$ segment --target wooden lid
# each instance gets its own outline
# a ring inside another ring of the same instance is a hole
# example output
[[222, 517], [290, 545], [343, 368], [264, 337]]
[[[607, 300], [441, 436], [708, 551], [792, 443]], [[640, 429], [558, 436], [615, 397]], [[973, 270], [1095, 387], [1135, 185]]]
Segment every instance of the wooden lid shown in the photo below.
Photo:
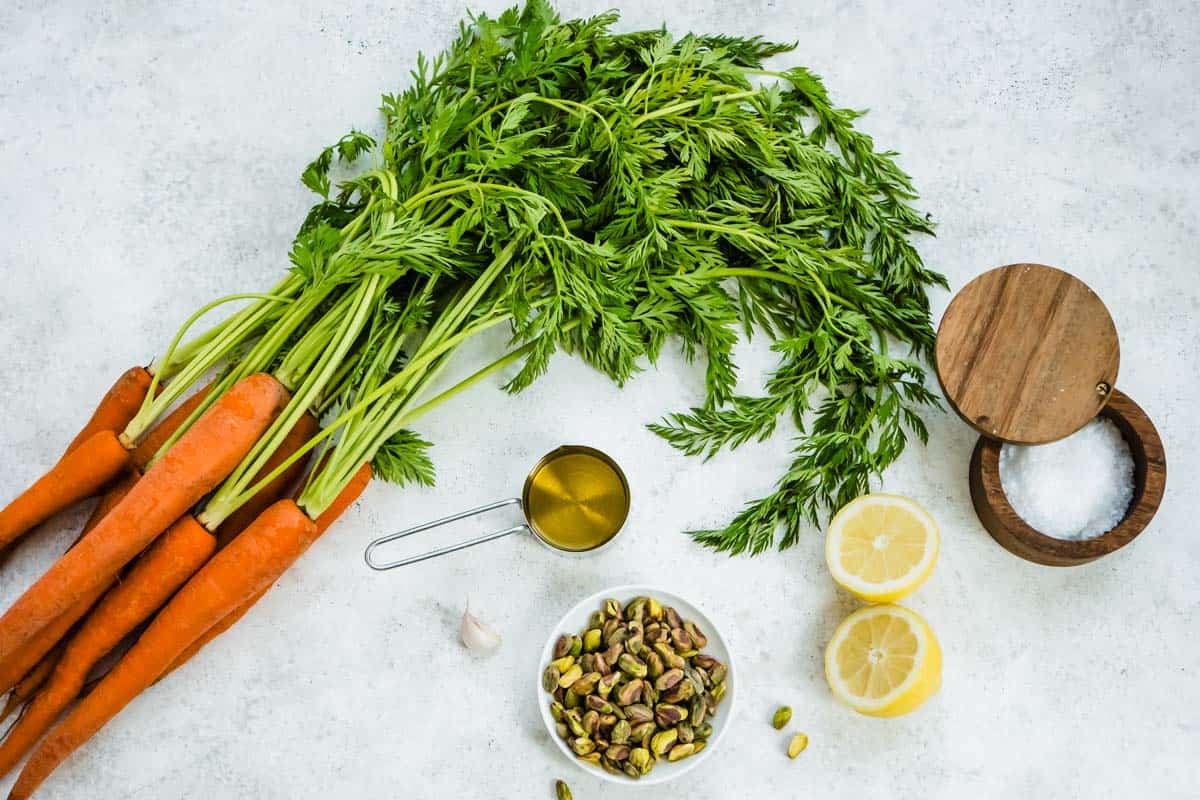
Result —
[[971, 281], [952, 300], [940, 324], [936, 345], [937, 372], [942, 389], [952, 407], [966, 422], [988, 437], [1021, 444], [1039, 444], [1057, 440], [1072, 434], [1097, 415], [1107, 401], [1116, 380], [1119, 366], [1119, 345], [1115, 325], [1100, 298], [1082, 281], [1056, 268], [1034, 264], [1014, 264], [990, 270]]

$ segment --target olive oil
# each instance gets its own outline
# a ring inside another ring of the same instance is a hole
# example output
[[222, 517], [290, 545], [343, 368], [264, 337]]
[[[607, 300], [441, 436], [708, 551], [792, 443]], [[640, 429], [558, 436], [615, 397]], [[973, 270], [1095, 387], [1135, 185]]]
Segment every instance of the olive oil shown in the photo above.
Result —
[[628, 484], [616, 464], [601, 452], [585, 447], [570, 446], [560, 448], [544, 457], [528, 476], [522, 498], [526, 515], [534, 531], [550, 545], [567, 551], [587, 551], [601, 546], [613, 538], [621, 528], [628, 514], [630, 499]]

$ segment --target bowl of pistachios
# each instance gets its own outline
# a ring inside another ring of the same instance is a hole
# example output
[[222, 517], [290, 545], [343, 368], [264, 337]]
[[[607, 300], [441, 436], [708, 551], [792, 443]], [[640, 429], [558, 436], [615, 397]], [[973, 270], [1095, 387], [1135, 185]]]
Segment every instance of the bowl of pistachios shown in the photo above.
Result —
[[544, 647], [538, 664], [536, 692], [542, 718], [557, 748], [576, 765], [591, 774], [613, 782], [660, 784], [690, 771], [715, 749], [732, 719], [735, 704], [736, 681], [731, 652], [710, 618], [691, 602], [671, 592], [652, 586], [628, 585], [609, 588], [583, 599], [555, 624]]

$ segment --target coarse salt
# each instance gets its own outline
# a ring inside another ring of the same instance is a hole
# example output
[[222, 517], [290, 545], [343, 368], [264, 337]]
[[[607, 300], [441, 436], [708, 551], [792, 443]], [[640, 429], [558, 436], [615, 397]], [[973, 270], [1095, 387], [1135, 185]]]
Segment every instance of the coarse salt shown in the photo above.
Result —
[[1036, 446], [1005, 444], [1001, 449], [999, 463], [1001, 483], [1011, 507], [1035, 530], [1052, 537], [1067, 540], [1083, 540], [1097, 537], [1112, 529], [1125, 517], [1134, 494], [1134, 464], [1128, 444], [1115, 424], [1099, 416], [1074, 434], [1060, 441]]

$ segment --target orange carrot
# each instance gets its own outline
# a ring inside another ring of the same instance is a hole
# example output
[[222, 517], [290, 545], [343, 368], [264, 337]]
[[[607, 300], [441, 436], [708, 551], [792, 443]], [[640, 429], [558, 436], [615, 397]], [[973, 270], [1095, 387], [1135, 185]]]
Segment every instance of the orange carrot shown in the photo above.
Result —
[[[304, 470], [305, 459], [296, 459], [292, 465], [230, 515], [217, 529], [218, 546], [223, 547], [247, 527], [268, 507], [283, 497]], [[299, 419], [253, 480], [254, 485], [272, 472], [319, 431], [318, 420], [309, 412]]]
[[291, 565], [316, 537], [316, 524], [291, 499], [277, 502], [195, 574], [153, 620], [133, 646], [116, 665], [35, 750], [11, 790], [9, 800], [25, 800], [61, 762], [163, 673], [188, 645], [262, 589], [268, 586]]
[[152, 380], [152, 376], [145, 368], [139, 366], [131, 368], [122, 374], [101, 400], [89, 421], [71, 442], [66, 451], [71, 452], [96, 433], [102, 431], [111, 431], [119, 434], [136, 415], [144, 400]]
[[112, 431], [99, 431], [65, 456], [42, 477], [0, 512], [0, 549], [5, 548], [32, 528], [73, 503], [96, 494], [103, 486], [121, 473], [130, 463], [129, 454]]
[[232, 472], [288, 401], [288, 391], [274, 378], [261, 372], [244, 378], [229, 390], [156, 462], [107, 516], [77, 545], [66, 553], [0, 617], [0, 664], [91, 591], [103, 586], [149, 543]]
[[[240, 607], [229, 614], [186, 648], [159, 679], [159, 681], [188, 661], [206, 645], [238, 622], [258, 601], [272, 587], [269, 585], [253, 596]], [[361, 494], [371, 479], [370, 464], [364, 464], [337, 497], [334, 502], [316, 521], [317, 536], [322, 535]]]
[[[51, 669], [57, 658], [56, 652], [61, 650], [62, 640], [71, 627], [89, 610], [107, 586], [84, 597], [64, 615], [63, 619], [49, 626], [5, 662], [0, 663], [0, 693], [9, 688], [18, 675], [24, 673], [8, 701], [10, 705], [16, 697], [27, 697], [41, 685], [36, 678], [37, 674], [48, 675], [48, 671], [43, 665], [49, 662]], [[101, 499], [82, 531], [76, 544], [122, 499], [139, 477], [135, 471], [131, 471], [109, 490]]]
[[20, 760], [78, 695], [90, 670], [127, 635], [156, 611], [194, 574], [216, 549], [216, 538], [187, 513], [151, 545], [122, 580], [114, 585], [71, 637], [50, 679], [9, 732], [0, 746], [0, 776], [4, 775]]
[[144, 469], [162, 446], [191, 415], [206, 397], [213, 384], [208, 384], [181, 403], [146, 434], [133, 450], [133, 462], [140, 469]]
[[31, 669], [22, 678], [13, 688], [0, 712], [0, 722], [4, 721], [14, 711], [31, 699], [53, 671], [61, 655], [64, 642], [60, 641]]

